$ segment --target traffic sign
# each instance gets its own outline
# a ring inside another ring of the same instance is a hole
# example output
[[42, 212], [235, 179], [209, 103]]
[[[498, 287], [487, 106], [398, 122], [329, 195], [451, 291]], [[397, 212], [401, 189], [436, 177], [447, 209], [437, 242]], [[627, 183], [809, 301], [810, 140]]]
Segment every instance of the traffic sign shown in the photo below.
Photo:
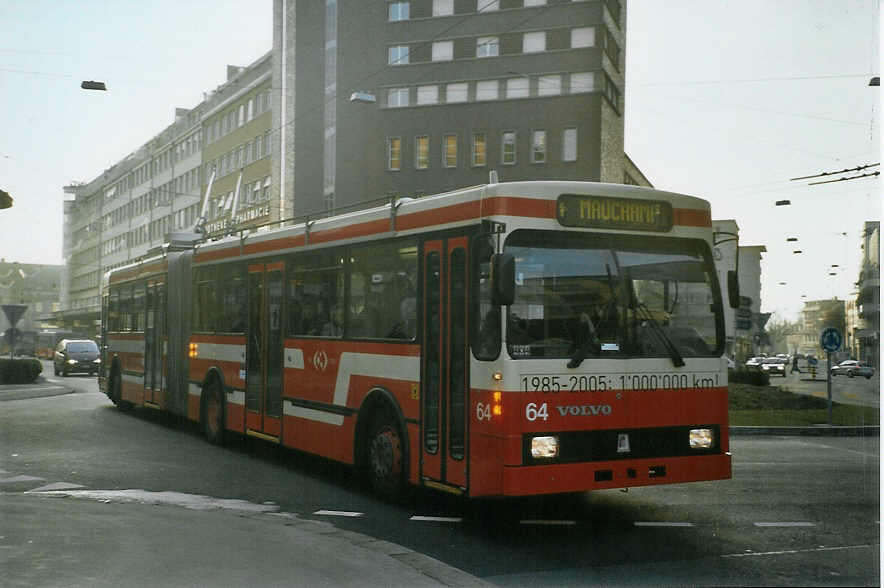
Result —
[[6, 304], [2, 306], [2, 310], [13, 328], [16, 325], [24, 313], [28, 309], [27, 305], [15, 304]]
[[820, 347], [829, 352], [834, 352], [840, 349], [842, 342], [842, 337], [840, 332], [838, 329], [831, 327], [827, 327], [821, 332], [820, 339]]

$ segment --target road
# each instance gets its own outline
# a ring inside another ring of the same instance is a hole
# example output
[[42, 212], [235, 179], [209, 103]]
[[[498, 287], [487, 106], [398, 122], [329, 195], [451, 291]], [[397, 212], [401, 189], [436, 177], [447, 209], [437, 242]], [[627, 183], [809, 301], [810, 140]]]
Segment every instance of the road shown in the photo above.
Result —
[[[832, 401], [841, 403], [876, 407], [880, 407], [880, 394], [881, 388], [880, 373], [876, 372], [873, 378], [838, 376], [832, 378]], [[784, 378], [771, 376], [770, 381], [771, 385], [780, 386], [793, 393], [813, 395], [824, 399], [827, 398], [825, 363], [821, 363], [822, 369], [818, 370], [815, 378], [811, 379], [810, 374], [804, 369], [799, 373], [790, 373]]]
[[[114, 570], [125, 560], [131, 585], [215, 584], [213, 576], [202, 576], [220, 556], [251, 572], [226, 578], [227, 585], [275, 583], [286, 576], [285, 561], [265, 562], [277, 549], [310, 550], [320, 560], [331, 552], [322, 545], [285, 544], [249, 513], [267, 512], [334, 529], [343, 536], [366, 536], [467, 572], [497, 586], [630, 585], [880, 585], [880, 451], [878, 438], [737, 437], [731, 440], [734, 470], [733, 480], [532, 499], [467, 502], [429, 491], [411, 491], [401, 503], [389, 504], [371, 497], [348, 468], [250, 440], [237, 440], [222, 448], [208, 445], [193, 428], [170, 422], [150, 411], [122, 412], [98, 393], [94, 377], [48, 378], [35, 387], [51, 387], [57, 381], [75, 388], [73, 393], [48, 396], [49, 391], [0, 403], [0, 519], [22, 511], [23, 501], [52, 515], [89, 530], [95, 524], [90, 505], [104, 505], [115, 512], [114, 555], [106, 564]], [[78, 548], [95, 565], [77, 576], [32, 576], [46, 553], [28, 550], [29, 541], [47, 540], [45, 532], [22, 524], [0, 532], [0, 567], [19, 575], [5, 578], [10, 585], [94, 584], [105, 545], [97, 538], [63, 543], [66, 557], [76, 557]], [[165, 532], [168, 542], [180, 538], [193, 546], [215, 538], [219, 548], [193, 549], [186, 560], [146, 567], [144, 555], [163, 556], [156, 544]], [[415, 578], [397, 573], [395, 585], [411, 585]], [[11, 550], [17, 566], [3, 565]], [[247, 546], [230, 554], [230, 545]], [[0, 401], [12, 391], [0, 389]]]

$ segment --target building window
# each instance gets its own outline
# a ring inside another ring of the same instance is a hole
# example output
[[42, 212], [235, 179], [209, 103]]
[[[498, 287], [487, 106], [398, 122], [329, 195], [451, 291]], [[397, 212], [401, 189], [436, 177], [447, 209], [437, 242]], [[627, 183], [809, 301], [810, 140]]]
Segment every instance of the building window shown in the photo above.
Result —
[[577, 160], [577, 128], [566, 128], [563, 133], [563, 147], [562, 151], [563, 155], [563, 161], [568, 162], [572, 162]]
[[432, 5], [432, 16], [443, 16], [452, 15], [454, 12], [454, 0], [433, 0]]
[[438, 41], [432, 43], [432, 53], [431, 57], [432, 61], [449, 61], [453, 59], [453, 41]]
[[613, 36], [607, 29], [605, 29], [604, 40], [604, 50], [614, 67], [619, 71], [620, 67], [620, 49]]
[[605, 95], [617, 112], [620, 112], [620, 93], [619, 89], [613, 81], [606, 75], [605, 78]]
[[498, 87], [499, 85], [497, 80], [492, 80], [488, 81], [478, 81], [476, 87], [476, 101], [493, 100], [498, 99]]
[[250, 121], [253, 119], [255, 114], [254, 109], [255, 104], [254, 103], [254, 98], [250, 98], [248, 101], [247, 112], [247, 120]]
[[387, 103], [387, 107], [404, 107], [409, 105], [409, 93], [408, 88], [393, 88], [388, 90]]
[[501, 163], [505, 165], [514, 165], [516, 162], [516, 131], [504, 131], [501, 136]]
[[401, 169], [401, 138], [397, 137], [391, 137], [387, 139], [387, 169], [390, 171], [397, 171]]
[[393, 65], [401, 65], [409, 63], [409, 47], [406, 45], [400, 45], [398, 46], [393, 46], [388, 48], [388, 64]]
[[500, 9], [500, 5], [499, 0], [477, 0], [477, 12], [495, 11]]
[[487, 162], [486, 139], [485, 133], [474, 133], [472, 137], [471, 162], [473, 166], [485, 166]]
[[524, 33], [523, 38], [523, 53], [542, 52], [546, 50], [546, 33], [543, 31]]
[[506, 87], [506, 96], [508, 99], [529, 97], [529, 79], [526, 77], [520, 77], [518, 78], [511, 78], [507, 80]]
[[392, 22], [397, 21], [408, 20], [410, 11], [410, 2], [393, 2], [388, 5], [388, 20]]
[[557, 75], [546, 75], [538, 77], [538, 96], [546, 96], [561, 95], [561, 76]]
[[583, 72], [581, 73], [572, 73], [570, 77], [570, 93], [574, 94], [590, 92], [594, 91], [594, 78], [593, 73]]
[[428, 169], [429, 165], [429, 136], [418, 136], [415, 140], [415, 165], [416, 169]]
[[546, 163], [546, 131], [542, 130], [538, 130], [532, 132], [532, 146], [531, 155], [533, 163]]
[[438, 86], [434, 85], [428, 85], [426, 86], [418, 86], [417, 91], [417, 105], [429, 105], [438, 103]]
[[582, 27], [580, 28], [575, 28], [571, 30], [571, 48], [581, 48], [594, 46], [595, 42], [595, 29], [592, 27]]
[[495, 36], [490, 36], [488, 37], [479, 37], [477, 40], [476, 57], [479, 58], [490, 57], [499, 55], [499, 39]]
[[446, 85], [446, 103], [455, 103], [466, 102], [468, 97], [468, 84], [464, 82], [462, 83], [454, 83]]
[[453, 168], [457, 166], [457, 135], [451, 134], [447, 134], [443, 136], [443, 166], [447, 168]]
[[[271, 150], [271, 140], [270, 131], [266, 131], [264, 135], [264, 146], [265, 150], [264, 152], [264, 156], [270, 156]], [[269, 177], [268, 180], [269, 182]]]

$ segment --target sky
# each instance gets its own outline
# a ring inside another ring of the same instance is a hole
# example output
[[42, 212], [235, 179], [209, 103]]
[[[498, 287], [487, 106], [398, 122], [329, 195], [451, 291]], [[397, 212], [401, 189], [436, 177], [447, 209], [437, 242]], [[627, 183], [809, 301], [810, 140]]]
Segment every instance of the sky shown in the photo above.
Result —
[[[761, 310], [794, 321], [805, 299], [852, 298], [861, 258], [860, 237], [864, 221], [881, 219], [881, 180], [870, 178], [814, 186], [792, 178], [880, 163], [880, 89], [868, 86], [869, 77], [880, 74], [880, 17], [878, 0], [629, 0], [627, 8], [625, 151], [657, 188], [699, 196], [711, 202], [714, 219], [735, 219], [740, 227], [740, 245], [763, 245]], [[74, 181], [90, 181], [172, 123], [176, 107], [190, 108], [226, 79], [226, 64], [247, 65], [272, 48], [272, 0], [79, 0], [3, 0], [0, 4], [0, 90], [5, 108], [0, 109], [0, 187], [14, 196], [14, 207], [0, 212], [0, 257], [13, 262], [62, 264], [62, 187]], [[81, 80], [105, 80], [108, 92], [87, 92], [78, 88]], [[786, 237], [797, 237], [802, 253], [796, 255]], [[790, 206], [775, 206], [777, 200], [790, 200]]]

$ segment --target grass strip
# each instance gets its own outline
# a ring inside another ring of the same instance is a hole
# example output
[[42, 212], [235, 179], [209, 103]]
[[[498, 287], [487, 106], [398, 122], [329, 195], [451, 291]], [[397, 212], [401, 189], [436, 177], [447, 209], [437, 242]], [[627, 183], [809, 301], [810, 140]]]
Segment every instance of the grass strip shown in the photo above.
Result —
[[[730, 384], [729, 389], [729, 418], [731, 426], [809, 426], [828, 423], [827, 400], [819, 397], [788, 392], [773, 386], [757, 386], [746, 384]], [[880, 412], [877, 408], [843, 404], [832, 402], [832, 424], [838, 426], [878, 426], [880, 422]]]

